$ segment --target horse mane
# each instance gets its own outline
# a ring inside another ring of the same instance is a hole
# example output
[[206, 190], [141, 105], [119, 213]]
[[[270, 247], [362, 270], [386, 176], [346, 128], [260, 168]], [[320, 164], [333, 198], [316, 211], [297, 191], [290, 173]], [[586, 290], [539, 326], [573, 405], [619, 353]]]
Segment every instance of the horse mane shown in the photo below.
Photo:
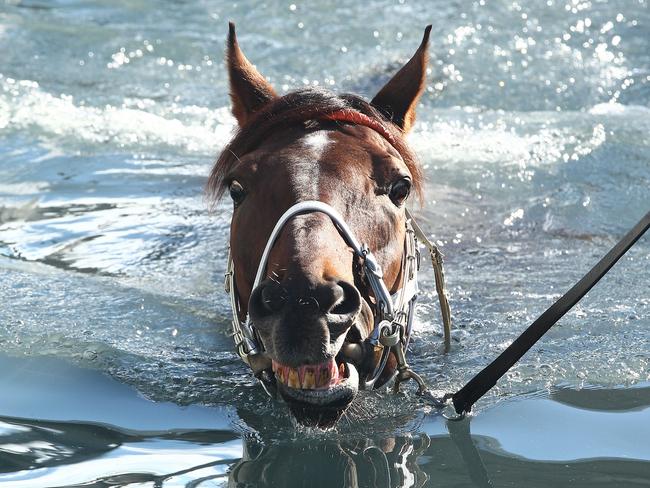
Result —
[[[213, 167], [206, 186], [207, 194], [213, 203], [219, 200], [226, 189], [226, 178], [233, 166], [241, 157], [257, 148], [271, 133], [283, 128], [311, 124], [315, 121], [327, 122], [328, 116], [343, 111], [357, 111], [382, 125], [380, 132], [399, 153], [412, 175], [413, 188], [421, 200], [423, 192], [423, 174], [419, 162], [404, 140], [404, 133], [378, 110], [360, 97], [350, 94], [338, 95], [323, 89], [312, 88], [295, 91], [273, 100], [260, 110], [252, 120], [238, 130], [232, 139], [220, 154]], [[334, 122], [342, 119], [334, 116]], [[383, 133], [384, 129], [388, 134]]]

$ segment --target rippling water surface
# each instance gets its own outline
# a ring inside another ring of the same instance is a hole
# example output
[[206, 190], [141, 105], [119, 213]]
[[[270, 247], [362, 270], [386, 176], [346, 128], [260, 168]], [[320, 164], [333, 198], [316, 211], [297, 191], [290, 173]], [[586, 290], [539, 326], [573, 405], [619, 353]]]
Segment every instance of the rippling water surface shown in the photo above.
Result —
[[212, 162], [233, 132], [222, 58], [228, 19], [237, 21], [240, 41], [248, 56], [282, 93], [307, 84], [372, 96], [418, 45], [425, 24], [432, 23], [430, 76], [410, 141], [427, 169], [426, 203], [413, 211], [444, 252], [455, 326], [452, 352], [443, 356], [431, 272], [424, 271], [424, 290], [410, 362], [440, 392], [458, 388], [513, 340], [540, 313], [587, 271], [650, 207], [650, 11], [647, 1], [448, 2], [378, 1], [354, 3], [79, 1], [7, 0], [0, 8], [0, 486], [546, 486], [650, 486], [650, 244], [646, 238], [482, 400], [470, 420], [451, 425], [411, 395], [394, 398], [385, 393], [364, 394], [347, 422], [324, 434], [292, 425], [282, 406], [270, 403], [234, 354], [228, 334], [229, 306], [222, 288], [230, 213], [228, 201], [209, 213], [202, 190]]

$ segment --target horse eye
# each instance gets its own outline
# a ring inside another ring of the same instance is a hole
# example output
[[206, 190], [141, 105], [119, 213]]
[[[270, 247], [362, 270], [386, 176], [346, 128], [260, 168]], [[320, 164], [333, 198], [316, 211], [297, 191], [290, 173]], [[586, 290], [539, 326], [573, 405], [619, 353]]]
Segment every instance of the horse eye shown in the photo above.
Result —
[[230, 195], [233, 201], [235, 206], [239, 205], [243, 200], [246, 194], [244, 189], [240, 183], [235, 180], [230, 183], [229, 190]]
[[410, 193], [411, 187], [411, 183], [410, 178], [405, 177], [393, 183], [390, 189], [389, 196], [395, 205], [400, 205], [406, 200]]

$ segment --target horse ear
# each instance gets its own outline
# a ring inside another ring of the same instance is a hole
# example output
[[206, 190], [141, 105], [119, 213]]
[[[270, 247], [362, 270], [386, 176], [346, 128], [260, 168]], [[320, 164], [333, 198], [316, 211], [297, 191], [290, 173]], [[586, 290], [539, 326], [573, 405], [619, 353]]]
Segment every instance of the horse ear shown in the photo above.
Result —
[[415, 108], [425, 86], [426, 70], [428, 58], [428, 44], [431, 28], [429, 24], [425, 29], [423, 38], [419, 47], [413, 56], [386, 84], [372, 100], [371, 104], [378, 109], [405, 132], [410, 130], [415, 120]]
[[250, 119], [252, 115], [277, 96], [273, 88], [248, 60], [240, 49], [237, 41], [234, 22], [230, 22], [227, 46], [227, 61], [230, 84], [230, 95], [232, 103], [232, 112], [241, 127]]

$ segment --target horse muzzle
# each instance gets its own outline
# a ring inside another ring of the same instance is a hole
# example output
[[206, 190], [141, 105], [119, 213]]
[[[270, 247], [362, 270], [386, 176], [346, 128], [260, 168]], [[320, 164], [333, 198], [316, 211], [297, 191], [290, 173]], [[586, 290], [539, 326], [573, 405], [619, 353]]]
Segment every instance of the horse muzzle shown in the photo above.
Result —
[[[323, 280], [298, 274], [286, 274], [282, 280], [264, 280], [251, 294], [248, 311], [264, 353], [271, 361], [271, 372], [277, 391], [284, 400], [302, 412], [309, 409], [329, 409], [333, 412], [346, 407], [353, 399], [359, 388], [359, 375], [355, 366], [346, 362], [339, 354], [351, 328], [364, 318], [360, 293], [353, 285], [341, 280]], [[305, 415], [297, 412], [297, 418], [302, 419]]]

